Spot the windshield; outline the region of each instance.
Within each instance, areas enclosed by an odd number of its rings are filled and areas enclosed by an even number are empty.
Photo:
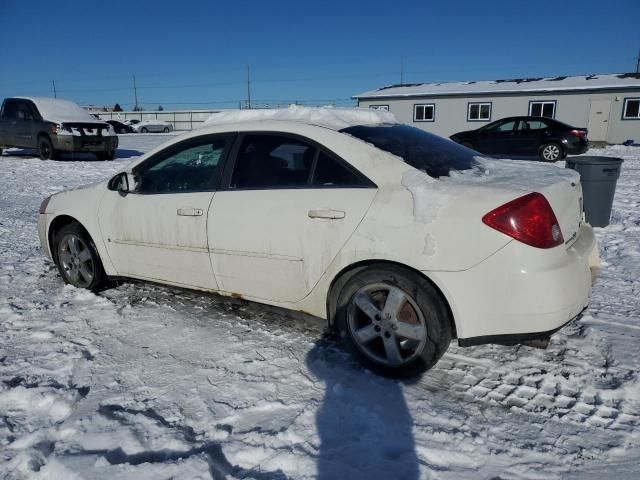
[[[369,126],[357,126],[345,128],[341,132],[349,134],[373,145],[380,149],[400,157],[407,163],[415,168],[423,171],[433,178],[448,176],[451,171],[468,170],[475,165],[474,156],[476,152],[451,141],[411,126],[395,125]]]

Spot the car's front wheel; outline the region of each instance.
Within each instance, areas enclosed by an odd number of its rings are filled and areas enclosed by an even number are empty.
[[[62,227],[57,233],[54,240],[55,262],[65,282],[79,288],[83,288],[96,291],[102,288],[106,282],[106,275],[96,248],[90,237],[78,223],[72,223]]]
[[[563,155],[562,147],[556,143],[551,142],[543,145],[540,149],[540,156],[542,160],[550,162],[554,162],[561,159]]]
[[[412,271],[395,266],[368,267],[348,281],[342,289],[338,298],[335,322],[339,335],[349,350],[369,368],[382,375],[394,377],[409,377],[425,371],[432,367],[447,349],[452,337],[450,315],[439,294],[429,281]]]
[[[45,136],[41,136],[38,140],[38,151],[40,159],[47,160],[54,159],[56,156],[51,140]]]
[[[164,133],[169,133],[170,131],[168,127],[165,127],[163,130]]]
[[[146,127],[142,127],[140,131],[142,133],[148,133],[148,129]]]

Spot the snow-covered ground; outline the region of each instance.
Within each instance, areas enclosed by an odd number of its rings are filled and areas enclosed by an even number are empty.
[[[136,156],[167,138],[161,135],[121,135],[120,159],[114,162],[78,161],[40,161],[27,152],[7,151],[0,160],[0,478],[100,479],[285,478],[355,479],[484,478],[640,478],[640,147],[612,147],[588,153],[625,157],[610,226],[597,232],[603,261],[589,310],[581,320],[555,335],[547,351],[521,347],[486,346],[464,349],[453,345],[435,368],[415,381],[398,382],[380,378],[360,367],[323,335],[323,325],[291,317],[273,309],[168,287],[129,283],[96,295],[64,285],[53,266],[40,252],[35,220],[41,199],[49,193],[107,178]]]

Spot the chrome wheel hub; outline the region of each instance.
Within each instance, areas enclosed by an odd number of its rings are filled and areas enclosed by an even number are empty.
[[[373,284],[362,288],[355,293],[350,302],[347,314],[347,321],[350,334],[359,350],[373,361],[382,365],[396,367],[411,363],[422,351],[427,339],[427,330],[424,316],[411,296],[398,287],[385,284]]]

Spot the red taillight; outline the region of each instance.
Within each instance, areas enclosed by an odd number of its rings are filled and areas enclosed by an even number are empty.
[[[582,138],[586,136],[586,132],[583,130],[577,130],[575,129],[570,132],[570,133],[580,138]]]
[[[503,205],[486,214],[482,219],[483,223],[519,241],[534,247],[546,249],[561,245],[564,241],[557,219],[548,201],[542,194],[535,192],[518,198]]]

